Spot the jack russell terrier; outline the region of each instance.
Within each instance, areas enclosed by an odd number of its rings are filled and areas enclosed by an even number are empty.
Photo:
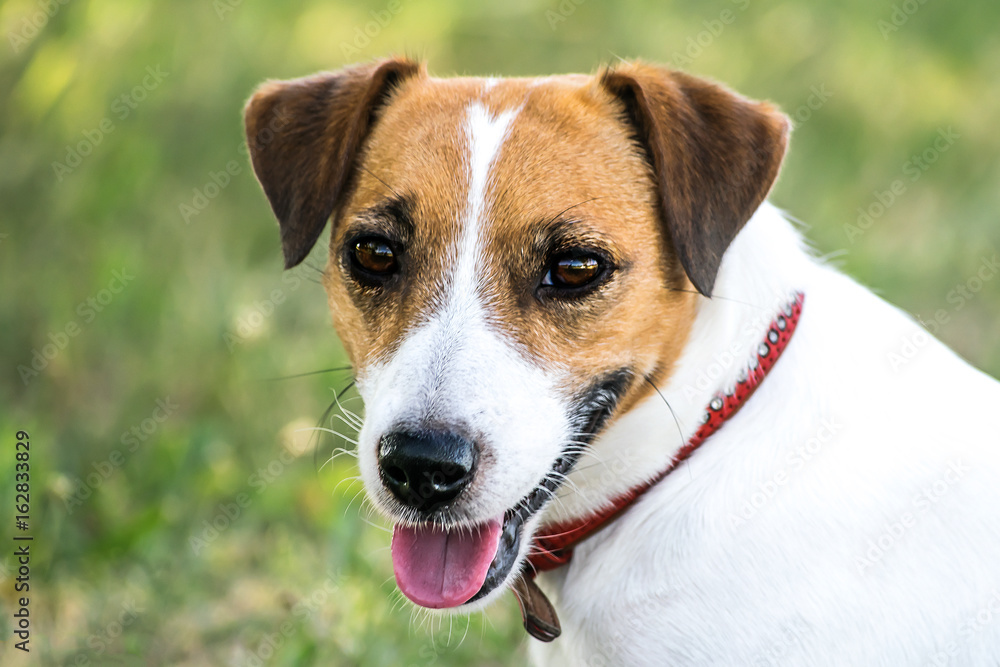
[[[687,74],[641,63],[624,63],[596,74],[514,79],[434,78],[416,61],[394,58],[291,81],[265,82],[246,105],[245,120],[252,165],[279,222],[286,268],[300,264],[332,219],[325,287],[334,322],[354,369],[366,410],[357,453],[363,482],[374,505],[396,522],[390,546],[396,582],[404,595],[421,607],[467,613],[482,609],[512,589],[521,607],[535,663],[566,665],[1000,665],[1000,383],[970,366],[901,312],[812,255],[794,227],[766,200],[786,150],[790,122],[774,108]]]

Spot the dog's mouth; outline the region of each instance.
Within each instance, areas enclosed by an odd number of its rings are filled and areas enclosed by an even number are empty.
[[[502,516],[471,527],[464,526],[448,528],[435,524],[419,524],[415,526],[395,525],[392,541],[392,554],[395,577],[400,590],[413,602],[428,608],[447,608],[480,600],[505,582],[518,559],[526,521],[542,509],[558,488],[562,476],[570,470],[579,454],[560,457],[550,472],[530,494]]]
[[[435,609],[455,607],[481,600],[506,582],[518,562],[527,522],[545,507],[583,452],[577,444],[560,455],[537,486],[503,515],[472,526],[449,526],[433,523],[411,525],[397,524],[394,530],[391,547],[394,572],[399,589],[416,604]],[[606,376],[589,390],[579,405],[575,422],[584,426],[583,435],[577,442],[589,443],[605,425],[634,377],[629,370],[620,370]]]

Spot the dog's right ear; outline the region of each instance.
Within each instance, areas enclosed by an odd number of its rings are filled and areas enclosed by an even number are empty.
[[[285,268],[295,267],[307,256],[346,191],[354,171],[356,155],[371,126],[377,110],[400,81],[423,73],[422,65],[407,59],[395,58],[289,81],[270,81],[260,86],[245,106],[245,129],[253,168],[279,222]]]

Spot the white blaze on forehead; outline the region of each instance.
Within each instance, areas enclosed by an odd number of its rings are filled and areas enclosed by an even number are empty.
[[[474,522],[501,515],[531,491],[559,455],[569,434],[568,409],[551,369],[540,368],[521,356],[508,334],[494,327],[488,317],[481,283],[484,256],[482,227],[490,214],[489,197],[497,160],[519,108],[493,112],[481,100],[468,105],[464,128],[469,189],[455,244],[449,247],[444,278],[438,306],[421,316],[421,323],[409,331],[392,357],[371,365],[359,376],[358,385],[366,405],[366,418],[359,437],[359,461],[363,479],[379,503],[389,498],[378,479],[376,455],[378,439],[394,429],[449,429],[475,439],[481,450],[478,480],[464,496],[459,510]]]
[[[487,212],[486,199],[492,169],[511,124],[519,110],[509,109],[494,116],[482,102],[476,101],[468,107],[465,131],[468,148],[469,189],[467,196],[467,207],[460,237],[454,284],[455,292],[452,296],[459,301],[474,298],[478,285],[477,268],[481,266],[481,228],[484,216]]]

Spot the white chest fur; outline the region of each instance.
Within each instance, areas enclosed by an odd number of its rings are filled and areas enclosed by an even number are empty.
[[[659,469],[696,427],[705,398],[734,379],[758,333],[754,320],[767,324],[775,298],[799,288],[808,295],[798,331],[779,363],[745,407],[685,463],[616,522],[577,548],[571,565],[539,578],[559,610],[564,635],[549,645],[532,642],[531,653],[537,665],[997,665],[1000,652],[1000,412],[983,406],[1000,406],[1000,386],[932,339],[908,365],[892,364],[890,354],[908,337],[925,334],[904,314],[800,250],[797,234],[775,209],[765,203],[726,254],[715,292],[720,298],[703,302],[689,347],[664,394],[674,407],[681,429],[657,396],[620,419],[595,446],[595,455],[606,463],[576,477],[562,504],[572,503],[574,495],[614,493]],[[718,356],[737,341],[734,363]],[[710,387],[704,379],[710,371],[719,377]]]

